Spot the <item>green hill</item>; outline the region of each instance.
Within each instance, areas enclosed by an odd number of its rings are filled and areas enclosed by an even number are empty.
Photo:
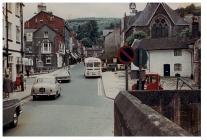
[[[87,21],[92,20],[96,20],[98,25],[98,31],[100,32],[104,29],[109,28],[110,26],[114,27],[112,25],[116,26],[120,26],[121,19],[119,18],[99,18],[92,17],[88,18],[80,18],[69,20],[66,21],[72,30],[77,31],[79,25],[85,24]]]

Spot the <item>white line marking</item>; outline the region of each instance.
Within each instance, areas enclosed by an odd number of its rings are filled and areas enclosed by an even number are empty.
[[[102,95],[101,82],[99,78],[97,82],[98,90],[98,96],[102,96]]]

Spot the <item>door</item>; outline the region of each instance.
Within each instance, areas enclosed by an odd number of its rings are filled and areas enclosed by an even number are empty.
[[[164,64],[164,76],[170,76],[170,64]]]

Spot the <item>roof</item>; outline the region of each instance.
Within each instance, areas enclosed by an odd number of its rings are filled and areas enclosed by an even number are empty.
[[[50,29],[56,33],[60,35],[63,35],[61,34],[57,31],[51,27],[47,24],[43,24],[43,25],[36,29],[34,32],[37,32],[38,31],[45,26],[46,26]]]
[[[24,29],[24,33],[31,33],[32,31],[32,33],[36,31],[38,29]]]
[[[170,8],[167,4],[163,3],[148,3],[145,8],[139,15],[135,22],[131,25],[134,26],[147,26],[156,12],[159,7],[159,6],[163,6],[163,7],[172,21],[175,25],[189,25],[188,23],[184,21],[184,19],[177,15],[177,13]]]
[[[155,39],[144,39],[140,40],[136,39],[135,40],[132,45],[131,47],[134,48],[143,48],[147,50],[162,50],[179,49],[188,49],[188,44],[185,42],[178,40],[180,39],[174,38],[159,38]]]
[[[62,18],[57,16],[44,11],[40,11],[40,12],[36,14],[36,15],[32,17],[28,20],[26,20],[26,22],[31,20],[36,17],[40,14],[43,13],[47,13],[45,14],[51,15],[62,20],[65,20]]]

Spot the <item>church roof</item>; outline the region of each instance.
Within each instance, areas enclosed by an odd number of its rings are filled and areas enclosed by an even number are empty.
[[[175,25],[189,25],[188,23],[184,21],[184,19],[177,15],[177,13],[170,8],[166,3],[148,3],[145,8],[139,15],[136,19],[136,21],[131,25],[134,26],[147,26],[156,12],[159,7],[159,6],[163,6],[163,7],[172,21]]]

